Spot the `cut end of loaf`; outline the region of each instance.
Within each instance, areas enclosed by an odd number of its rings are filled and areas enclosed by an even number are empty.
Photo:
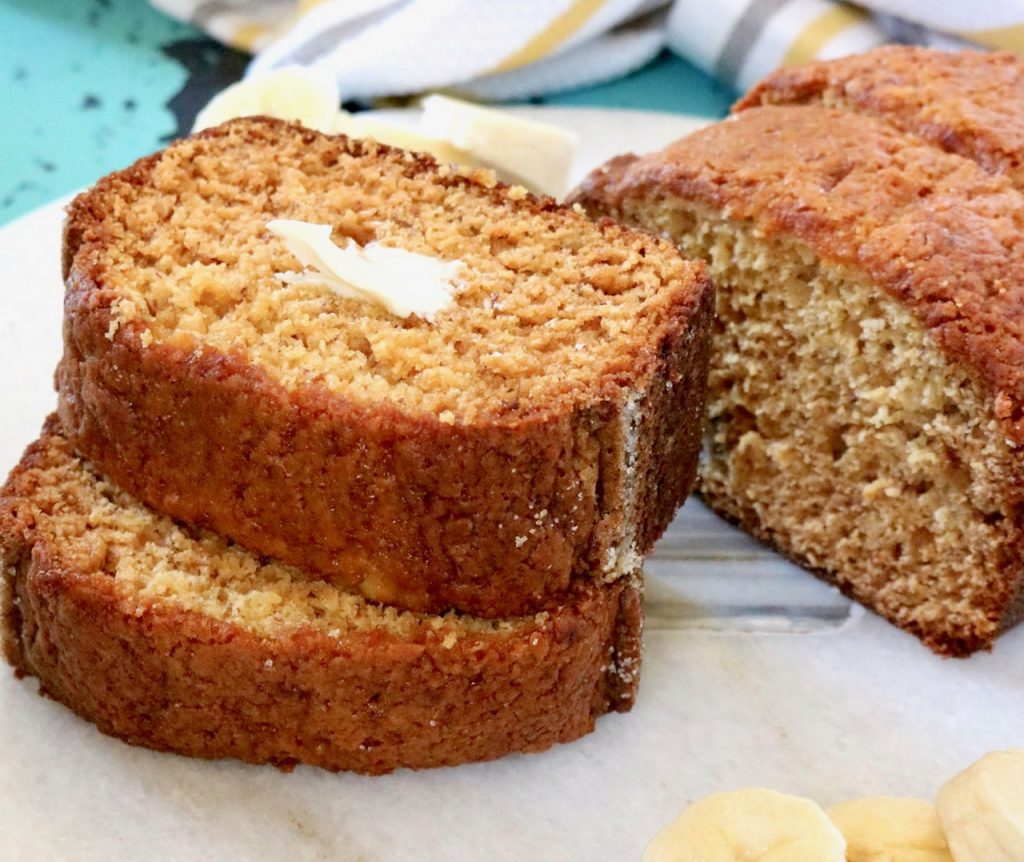
[[[675,240],[685,254],[705,259],[720,290],[709,381],[708,424],[697,488],[715,510],[920,638],[937,652],[960,656],[987,647],[1014,617],[1014,591],[1019,575],[1017,506],[1007,492],[1006,476],[1014,474],[1013,450],[1000,424],[989,412],[968,372],[951,364],[907,309],[850,268],[823,263],[807,246],[678,198],[654,193],[621,197],[612,215]]]
[[[698,489],[713,508],[944,653],[962,655],[990,645],[1003,626],[1019,564],[1015,550],[1019,539],[1016,510],[1005,498],[1005,474],[1013,468],[1007,442],[995,418],[989,418],[968,374],[950,365],[908,310],[850,270],[821,263],[807,247],[778,237],[768,237],[749,223],[726,220],[703,208],[672,203],[646,207],[631,214],[677,241],[685,253],[709,259],[714,278],[721,286],[709,385],[709,419]]]

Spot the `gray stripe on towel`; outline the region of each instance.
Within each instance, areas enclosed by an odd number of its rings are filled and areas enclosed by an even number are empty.
[[[733,83],[737,81],[739,73],[751,50],[767,24],[778,11],[792,0],[753,0],[737,20],[727,38],[715,64],[713,75]]]

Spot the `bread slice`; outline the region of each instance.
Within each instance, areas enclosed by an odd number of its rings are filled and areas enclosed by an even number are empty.
[[[425,616],[378,606],[280,564],[263,560],[208,532],[192,531],[148,510],[78,459],[51,419],[39,441],[30,447],[0,494],[0,563],[5,653],[19,673],[38,676],[42,690],[110,734],[133,744],[205,758],[231,757],[286,766],[298,763],[371,773],[484,760],[519,751],[538,751],[590,732],[598,715],[632,706],[639,668],[641,615],[638,578],[632,575],[607,586],[581,580],[561,607],[535,616],[493,622],[455,615]]]
[[[419,611],[458,610],[488,617],[519,615],[561,603],[578,576],[607,581],[634,571],[691,487],[697,457],[713,297],[704,264],[685,262],[671,244],[610,224],[596,225],[577,212],[495,183],[487,172],[461,177],[420,155],[266,119],[243,119],[202,133],[106,178],[70,205],[65,236],[65,353],[57,374],[62,424],[73,444],[116,482],[159,511],[221,534],[376,600]],[[464,286],[434,319],[402,318],[310,283],[282,284],[275,276],[300,267],[266,223],[279,217],[333,225],[336,242],[369,240],[465,264]]]
[[[1021,614],[1024,393],[1024,202],[1008,181],[873,119],[811,105],[751,108],[646,157],[620,157],[591,175],[574,197],[589,209],[673,238],[685,253],[707,259],[719,296],[709,388],[709,420],[699,480],[700,491],[713,508],[945,654],[962,655],[986,646]]]
[[[948,51],[893,45],[839,59],[781,68],[765,78],[734,106],[734,111],[767,104],[815,104],[875,117],[920,137],[941,148],[973,160],[990,172],[1007,176],[1019,190],[1024,188],[1024,59],[1010,52]]]

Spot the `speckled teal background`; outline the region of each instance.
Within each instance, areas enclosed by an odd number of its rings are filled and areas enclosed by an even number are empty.
[[[196,111],[215,92],[241,76],[247,58],[214,43],[196,29],[173,20],[152,9],[144,0],[0,0],[0,114],[4,119],[0,136],[0,225],[161,147],[163,143],[189,127]],[[712,116],[723,116],[734,94],[683,61],[666,53],[636,74],[602,85],[544,98],[545,103],[661,110]]]

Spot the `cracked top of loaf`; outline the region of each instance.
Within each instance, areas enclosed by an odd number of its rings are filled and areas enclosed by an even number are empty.
[[[835,60],[783,68],[771,73],[734,106],[735,112],[763,104],[819,104],[878,117],[900,129],[917,135],[945,150],[973,159],[989,172],[1008,175],[1018,188],[1024,187],[1024,60],[1009,52],[992,53],[973,51],[949,52],[923,48],[893,45]]]

